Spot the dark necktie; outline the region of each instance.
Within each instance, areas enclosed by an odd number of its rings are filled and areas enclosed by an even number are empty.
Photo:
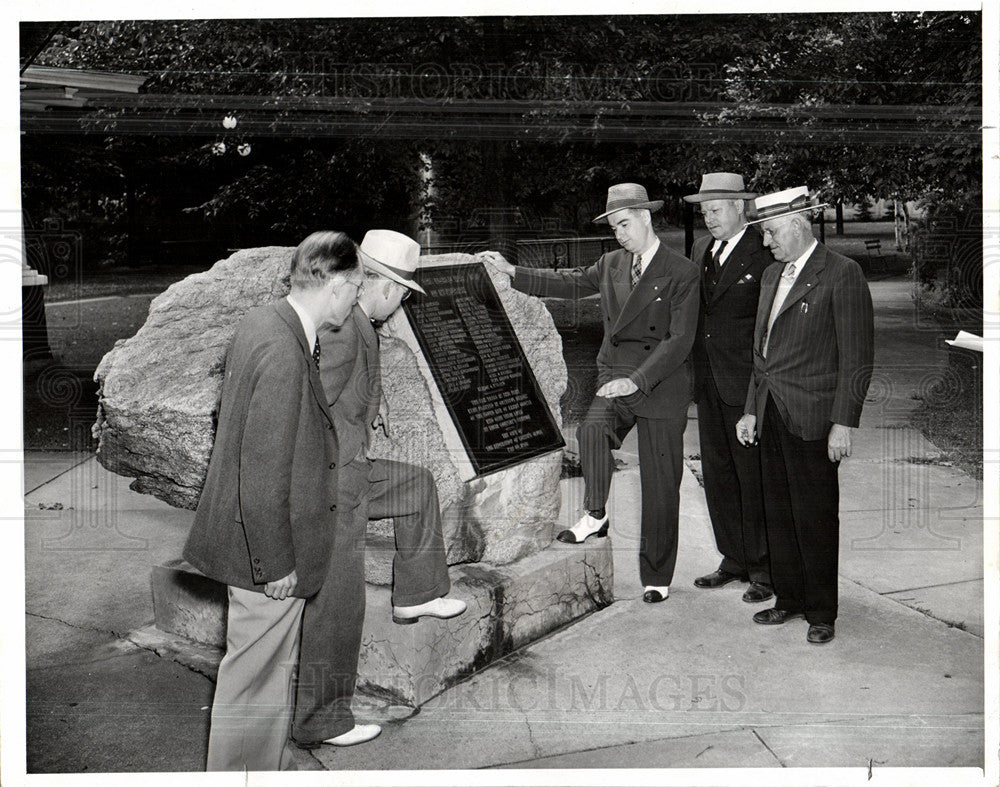
[[[630,271],[630,283],[633,289],[641,276],[642,272],[642,260],[641,255],[634,255],[633,262]]]
[[[319,370],[321,352],[320,343],[317,335],[314,345],[312,353],[312,357],[314,361],[317,371]]]
[[[728,241],[723,240],[720,244],[717,250],[713,253],[712,259],[713,273],[717,275],[721,268],[720,263],[721,256],[726,246]]]

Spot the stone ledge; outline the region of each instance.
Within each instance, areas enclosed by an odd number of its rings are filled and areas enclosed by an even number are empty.
[[[453,589],[450,595],[465,600],[470,607],[465,614],[450,620],[425,618],[415,625],[402,626],[392,623],[390,588],[367,584],[366,613],[359,667],[358,690],[409,706],[416,706],[512,651],[613,601],[613,567],[610,537],[575,546],[554,543],[548,548],[508,565],[469,564],[451,567]],[[214,647],[225,647],[226,587],[202,575],[181,559],[153,567],[152,582],[156,628]]]

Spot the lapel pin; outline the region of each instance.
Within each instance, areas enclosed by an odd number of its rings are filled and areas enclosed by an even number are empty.
[[[808,310],[808,303],[802,303],[800,307],[800,312],[803,314],[807,314]]]

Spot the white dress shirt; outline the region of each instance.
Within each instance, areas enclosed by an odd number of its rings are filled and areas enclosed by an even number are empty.
[[[743,236],[747,229],[747,225],[744,225],[742,229],[732,237],[725,240],[726,245],[718,261],[719,267],[721,268],[730,255],[737,244],[741,241]],[[714,256],[719,246],[723,241],[716,238],[711,245],[711,255]]]
[[[762,353],[766,358],[772,326],[788,294],[801,272],[806,262],[818,244],[814,238],[812,242],[803,254],[792,263],[786,263],[781,274],[768,320],[765,342]],[[789,265],[794,265],[794,272],[788,276]]]
[[[639,255],[641,258],[641,274],[645,272],[660,246],[660,239],[654,235],[654,241],[650,246]]]
[[[299,318],[306,337],[308,351],[312,353],[317,335],[317,329],[313,320],[301,305],[295,301],[290,293],[286,298],[289,304],[296,313]]]

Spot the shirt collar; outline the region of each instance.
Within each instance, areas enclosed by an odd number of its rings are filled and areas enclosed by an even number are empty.
[[[720,257],[720,264],[725,261],[732,252],[736,245],[740,242],[748,227],[745,223],[742,228],[732,237],[725,240],[726,245]],[[724,241],[714,238],[711,247],[713,255],[718,248],[718,245]]]
[[[659,237],[654,235],[654,239],[652,244],[647,249],[640,253],[643,269],[646,268],[659,249],[660,243]]]
[[[302,306],[289,294],[286,299],[299,318],[307,341],[307,346],[311,352],[315,344],[317,333],[317,329],[313,320]]]
[[[794,261],[795,270],[792,282],[796,280],[804,267],[805,263],[812,254],[819,242],[814,238],[811,244],[802,255]]]

